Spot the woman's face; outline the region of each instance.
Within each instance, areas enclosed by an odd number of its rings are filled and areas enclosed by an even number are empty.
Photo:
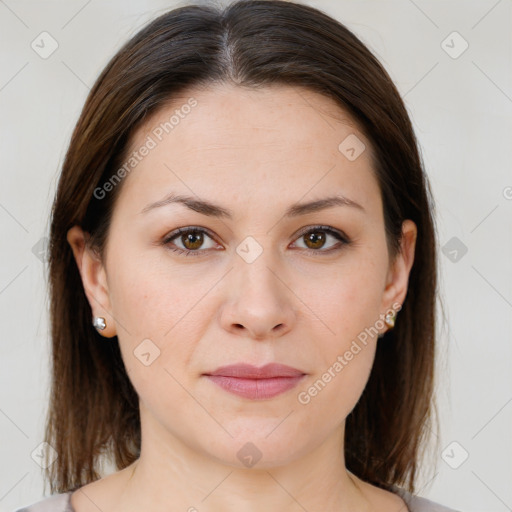
[[[155,439],[178,442],[215,460],[242,467],[258,459],[259,467],[286,463],[320,446],[327,438],[343,433],[344,421],[357,402],[368,380],[378,340],[376,333],[385,331],[384,314],[403,302],[414,251],[415,227],[411,221],[404,223],[404,251],[392,265],[387,248],[380,190],[371,168],[370,143],[332,100],[304,89],[276,86],[255,90],[221,85],[184,94],[149,119],[134,135],[128,152],[138,151],[129,164],[113,215],[103,268],[88,250],[79,264],[93,314],[107,318],[106,336],[117,334],[125,366],[140,399],[143,429],[149,429]],[[257,391],[273,387],[268,382],[246,382],[249,395],[233,394],[205,375],[220,367],[241,362],[259,367],[273,362],[288,365],[305,374],[292,388],[272,396]],[[71,231],[69,238],[79,261],[78,232]],[[335,197],[339,200],[306,208],[300,206]],[[186,201],[165,201],[186,196]],[[242,381],[226,380],[228,386]],[[189,232],[175,234],[178,227]]]

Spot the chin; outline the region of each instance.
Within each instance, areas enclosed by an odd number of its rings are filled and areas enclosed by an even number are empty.
[[[207,447],[209,454],[220,463],[241,469],[269,469],[287,465],[301,456],[301,450],[297,449],[298,445],[284,428],[279,434],[271,431],[277,427],[274,420],[271,427],[262,431],[256,430],[230,438],[223,436],[223,440],[217,444],[210,442]]]

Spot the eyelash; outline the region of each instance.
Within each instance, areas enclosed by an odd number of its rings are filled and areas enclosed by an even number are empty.
[[[317,226],[309,227],[307,230],[301,231],[297,238],[298,239],[308,234],[321,231],[331,235],[341,242],[341,246],[333,247],[327,250],[318,249],[318,250],[308,248],[302,249],[308,253],[320,254],[331,253],[340,250],[345,246],[350,244],[351,242],[349,238],[341,232],[328,226],[319,225]],[[168,249],[179,254],[186,255],[201,256],[204,252],[210,250],[186,250],[176,247],[169,246],[171,241],[183,234],[190,233],[202,233],[213,239],[213,237],[207,229],[191,226],[184,228],[180,228],[168,234],[162,242],[162,244],[168,246]]]

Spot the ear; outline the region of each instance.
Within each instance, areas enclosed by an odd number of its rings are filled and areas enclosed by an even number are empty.
[[[103,331],[97,331],[104,337],[110,338],[116,335],[116,328],[114,320],[111,314],[111,307],[106,272],[99,255],[86,244],[88,233],[84,232],[79,226],[73,226],[67,233],[67,239],[72,249],[81,277],[85,293],[94,316],[105,317],[106,327]]]
[[[397,305],[401,307],[406,296],[410,271],[413,265],[417,234],[417,226],[412,220],[408,219],[402,223],[402,233],[401,248],[395,259],[391,264],[387,275],[387,279],[382,301],[382,307],[386,312],[391,309],[396,311],[400,309]]]

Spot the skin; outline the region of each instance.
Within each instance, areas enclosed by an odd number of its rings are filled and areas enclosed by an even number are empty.
[[[126,176],[115,208],[103,263],[84,243],[85,234],[76,225],[67,233],[93,314],[106,318],[105,338],[117,335],[126,369],[140,398],[142,442],[141,457],[128,467],[74,491],[71,502],[77,512],[156,510],[180,510],[208,512],[279,510],[394,511],[407,510],[400,497],[368,484],[346,470],[344,455],[344,421],[363,393],[373,362],[378,338],[371,335],[367,344],[308,404],[299,403],[298,394],[314,384],[361,333],[406,296],[417,231],[413,221],[404,221],[401,253],[392,262],[386,243],[381,197],[370,161],[371,144],[333,100],[308,90],[275,85],[256,90],[218,84],[209,88],[195,89],[155,114],[133,135],[131,149],[139,148],[153,129],[193,96],[199,104]],[[268,400],[250,400],[228,393],[201,374],[238,361],[260,366],[269,362],[285,363],[307,374],[298,387]],[[163,199],[170,191],[211,201],[233,211],[233,220],[210,217],[175,203],[140,213],[149,204]],[[282,216],[290,204],[324,198],[335,193],[342,194],[364,207],[337,206],[289,219]],[[172,240],[177,248],[203,251],[201,255],[180,255],[161,242],[176,228],[193,226],[206,228],[202,245],[181,235]],[[352,133],[366,144],[366,150],[352,162],[337,148]],[[235,249],[250,235],[264,250],[251,264],[238,255]],[[160,355],[147,367],[132,352],[147,338],[161,351]],[[248,442],[255,444],[262,457],[252,468],[242,464],[236,453]],[[313,228],[320,223],[344,232],[352,242],[344,246],[330,234]],[[326,238],[324,243],[312,243],[299,231],[305,227]]]

